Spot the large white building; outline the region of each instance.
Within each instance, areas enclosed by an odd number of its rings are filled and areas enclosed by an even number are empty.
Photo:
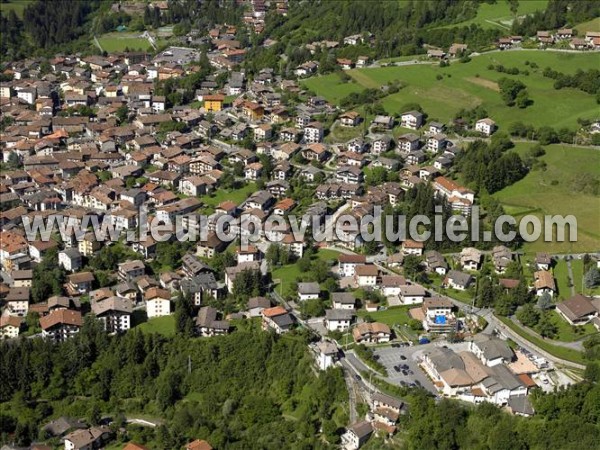
[[[115,333],[124,332],[130,329],[131,325],[131,315],[133,307],[132,302],[129,298],[114,296],[96,302],[92,302],[91,309],[94,314],[102,323],[105,330],[109,333]]]
[[[147,315],[149,319],[151,318],[169,315],[171,314],[171,303],[170,299],[171,295],[169,291],[161,288],[149,288],[145,294],[145,296]]]

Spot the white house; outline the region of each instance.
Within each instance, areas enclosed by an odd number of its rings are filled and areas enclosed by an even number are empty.
[[[333,309],[341,309],[354,310],[355,306],[356,300],[353,294],[349,292],[335,292],[331,294],[331,297]]]
[[[551,272],[542,270],[534,272],[534,288],[536,295],[540,297],[546,293],[552,296],[556,294],[556,286],[555,281]]]
[[[475,130],[487,136],[489,136],[495,132],[496,128],[496,124],[492,119],[488,118],[483,118],[485,119],[478,120],[475,125]]]
[[[312,122],[304,127],[304,138],[306,143],[318,143],[322,141],[324,137],[324,129],[322,124],[318,122]]]
[[[354,277],[355,273],[356,265],[366,264],[366,258],[364,255],[346,254],[340,254],[338,258],[338,274],[342,277]]]
[[[326,370],[337,362],[339,358],[339,352],[337,347],[335,343],[327,341],[322,341],[317,343],[314,350],[315,350],[317,364],[320,370]]]
[[[472,277],[469,274],[455,270],[450,270],[446,276],[443,283],[445,287],[447,287],[458,290],[464,290],[468,288],[472,281]]]
[[[238,264],[248,262],[256,261],[260,260],[260,255],[261,253],[257,246],[251,245],[241,246],[236,248],[236,255]]]
[[[66,270],[70,272],[74,272],[79,270],[82,266],[82,257],[78,249],[79,248],[68,248],[63,250],[58,253],[58,264]]]
[[[19,336],[22,319],[18,317],[8,315],[0,316],[0,338],[4,338],[8,339],[15,338]]]
[[[298,297],[300,301],[304,301],[314,299],[318,299],[320,295],[320,287],[318,283],[314,282],[302,282],[298,284]]]
[[[488,336],[489,335],[477,334],[469,344],[469,350],[477,356],[485,366],[492,367],[501,364],[507,364],[513,361],[515,355],[506,342],[494,337]]]
[[[382,275],[381,279],[380,288],[383,295],[387,297],[398,296],[400,295],[402,285],[406,284],[405,278],[401,276],[393,275]]]
[[[479,269],[481,262],[483,254],[477,249],[473,247],[466,247],[461,250],[460,257],[460,262],[464,270],[468,270],[475,271]]]
[[[337,330],[342,331],[349,329],[352,323],[355,316],[355,310],[345,309],[327,309],[325,317],[325,325],[328,331],[335,331]]]
[[[354,424],[348,428],[341,438],[342,442],[342,448],[349,450],[356,450],[360,448],[369,438],[373,432],[373,428],[371,423],[367,421],[363,421]]]
[[[109,333],[117,333],[124,332],[130,329],[131,323],[131,317],[133,306],[132,301],[128,298],[114,296],[96,302],[92,302],[91,309],[94,314],[102,323],[105,331]]]
[[[400,288],[400,293],[399,293],[402,304],[407,305],[417,304],[422,303],[426,295],[426,291],[422,286],[418,285],[401,285]]]
[[[169,291],[161,288],[152,287],[146,291],[145,296],[147,315],[149,319],[156,317],[171,315],[171,300],[170,302],[171,295]]]
[[[423,252],[424,244],[423,242],[411,240],[412,239],[406,239],[402,244],[402,250],[405,255],[410,255],[421,256]]]
[[[377,283],[377,278],[379,272],[377,266],[373,265],[368,265],[359,265],[355,267],[355,278],[356,282],[359,287],[375,287]]]
[[[401,114],[401,127],[407,128],[415,130],[421,127],[423,122],[423,114],[417,111],[409,111]]]

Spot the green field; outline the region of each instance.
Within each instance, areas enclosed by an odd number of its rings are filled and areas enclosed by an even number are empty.
[[[0,3],[0,14],[4,15],[8,14],[12,9],[16,14],[17,16],[22,17],[24,9],[30,4],[34,2],[34,0],[10,0],[4,4],[4,2]]]
[[[221,188],[212,194],[201,197],[202,202],[209,207],[215,207],[225,201],[232,201],[238,205],[248,198],[251,194],[257,190],[255,183],[249,183],[241,188],[233,191],[228,191]]]
[[[358,316],[361,317],[370,316],[374,321],[383,323],[387,325],[391,328],[398,325],[408,324],[410,318],[407,311],[413,306],[396,306],[387,308],[386,310],[374,312],[368,312],[365,310],[358,311]]]
[[[515,17],[510,10],[509,3],[505,0],[498,0],[494,3],[481,3],[477,11],[476,17],[467,21],[444,27],[468,26],[475,24],[479,25],[483,28],[502,28],[508,31]],[[536,11],[546,9],[548,0],[523,0],[518,2],[517,17],[531,14]]]
[[[302,81],[302,83],[307,89],[325,97],[328,101],[336,103],[351,93],[355,92],[359,92],[363,90],[363,86],[357,83],[346,83],[341,80],[338,74],[334,73],[328,75],[315,77]]]
[[[397,93],[384,97],[381,102],[388,113],[399,114],[406,103],[419,103],[428,115],[430,120],[450,121],[458,110],[482,105],[502,129],[517,121],[537,126],[548,125],[554,127],[578,127],[577,118],[597,118],[598,106],[593,96],[574,89],[554,90],[552,80],[542,76],[543,69],[549,65],[567,73],[572,73],[578,69],[592,69],[598,66],[597,55],[591,53],[581,54],[524,50],[517,52],[493,52],[474,57],[471,62],[464,64],[455,61],[450,67],[441,68],[436,64],[424,64],[396,67],[355,69],[346,71],[357,83],[341,83],[338,74],[333,74],[312,78],[303,82],[307,88],[335,103],[349,93],[365,88],[377,88],[391,81],[401,80],[406,86]],[[503,77],[518,79],[527,86],[533,104],[525,109],[506,107],[497,90],[497,81]],[[486,69],[492,63],[529,71],[528,77],[522,74],[513,76]],[[536,70],[525,65],[525,61],[535,62],[539,66]]]
[[[553,271],[558,290],[558,300],[565,300],[571,297],[571,291],[567,263],[563,258],[557,261]]]
[[[558,328],[556,339],[563,342],[572,342],[581,339],[597,332],[593,324],[588,324],[581,326],[573,327],[566,321],[555,311],[551,311],[550,316],[552,321]],[[577,329],[577,332],[573,331]]]
[[[527,213],[536,214],[539,218],[543,215],[574,215],[577,220],[577,242],[544,242],[542,238],[535,242],[525,244],[525,252],[547,251],[551,253],[592,252],[600,249],[600,198],[572,191],[571,184],[573,180],[585,173],[600,177],[600,152],[592,148],[583,148],[558,145],[545,146],[546,154],[540,158],[547,163],[547,169],[532,171],[523,179],[493,195],[506,206],[506,211],[518,217]],[[524,152],[532,144],[517,144],[517,151]]]
[[[347,142],[355,138],[363,136],[363,132],[366,132],[364,122],[359,125],[355,127],[342,127],[338,122],[335,126],[325,138],[325,142],[330,143]]]
[[[97,38],[103,50],[109,53],[114,52],[121,52],[128,48],[132,50],[151,51],[152,47],[147,39],[139,37],[139,33],[114,32],[102,35],[103,36]]]
[[[175,315],[169,315],[151,319],[139,325],[138,327],[142,332],[147,333],[157,333],[161,334],[165,336],[171,336],[175,334]]]
[[[579,35],[583,35],[588,31],[600,31],[600,17],[598,17],[594,19],[587,22],[581,23],[574,27],[577,30]]]
[[[283,296],[292,296],[296,293],[291,291],[291,286],[297,279],[301,278],[302,272],[296,263],[279,267],[272,271],[272,278],[276,285],[275,290]],[[339,254],[337,251],[328,249],[319,249],[316,257],[330,262],[337,261]]]
[[[571,262],[571,266],[573,274],[573,282],[575,289],[578,294],[583,292],[583,259],[573,259]]]

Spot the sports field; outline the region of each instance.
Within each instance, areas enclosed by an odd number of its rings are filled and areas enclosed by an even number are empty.
[[[127,48],[131,50],[136,50],[148,51],[153,49],[147,39],[139,37],[139,33],[116,32],[105,34],[97,38],[103,50],[109,53],[114,52],[122,52]]]
[[[531,171],[525,178],[493,195],[500,200],[508,213],[521,217],[525,214],[534,214],[539,217],[550,214],[573,215],[577,218],[578,229],[577,242],[573,243],[565,242],[561,243],[555,242],[547,243],[542,240],[532,243],[527,243],[523,249],[527,252],[546,251],[550,253],[591,252],[600,250],[600,197],[573,191],[573,182],[584,174],[600,177],[600,151],[596,149],[558,145],[545,146],[546,154],[540,158],[548,164],[546,170]],[[524,153],[532,144],[517,144],[517,151]]]
[[[342,83],[337,74],[312,78],[303,82],[307,88],[335,103],[349,93],[365,88],[376,88],[394,80],[401,80],[406,86],[397,93],[385,97],[380,101],[389,114],[399,114],[406,103],[419,103],[432,120],[450,121],[461,108],[471,108],[482,104],[501,129],[517,121],[536,126],[548,125],[556,128],[565,127],[576,128],[578,117],[593,119],[598,115],[598,106],[593,96],[574,89],[554,90],[552,80],[542,76],[543,69],[549,66],[566,73],[572,73],[579,68],[588,69],[597,68],[597,54],[580,54],[529,50],[505,52],[492,52],[473,57],[470,63],[462,64],[454,61],[450,67],[442,68],[435,64],[423,64],[395,67],[355,69],[347,72],[357,83]],[[525,109],[506,106],[497,91],[496,83],[502,76],[522,81],[526,85],[533,104]],[[508,68],[516,67],[521,71],[527,70],[529,74],[509,75],[487,69],[490,64],[501,64]],[[532,69],[525,61],[535,62],[539,68]]]

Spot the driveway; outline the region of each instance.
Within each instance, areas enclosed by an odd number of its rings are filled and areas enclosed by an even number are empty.
[[[421,386],[433,394],[437,394],[437,391],[432,383],[423,371],[418,365],[420,356],[424,350],[434,347],[432,343],[418,346],[394,348],[390,347],[377,349],[373,352],[379,356],[379,362],[386,367],[388,374],[386,381],[395,385],[409,384],[413,383]],[[394,366],[409,366],[405,375],[400,371],[395,371]]]

